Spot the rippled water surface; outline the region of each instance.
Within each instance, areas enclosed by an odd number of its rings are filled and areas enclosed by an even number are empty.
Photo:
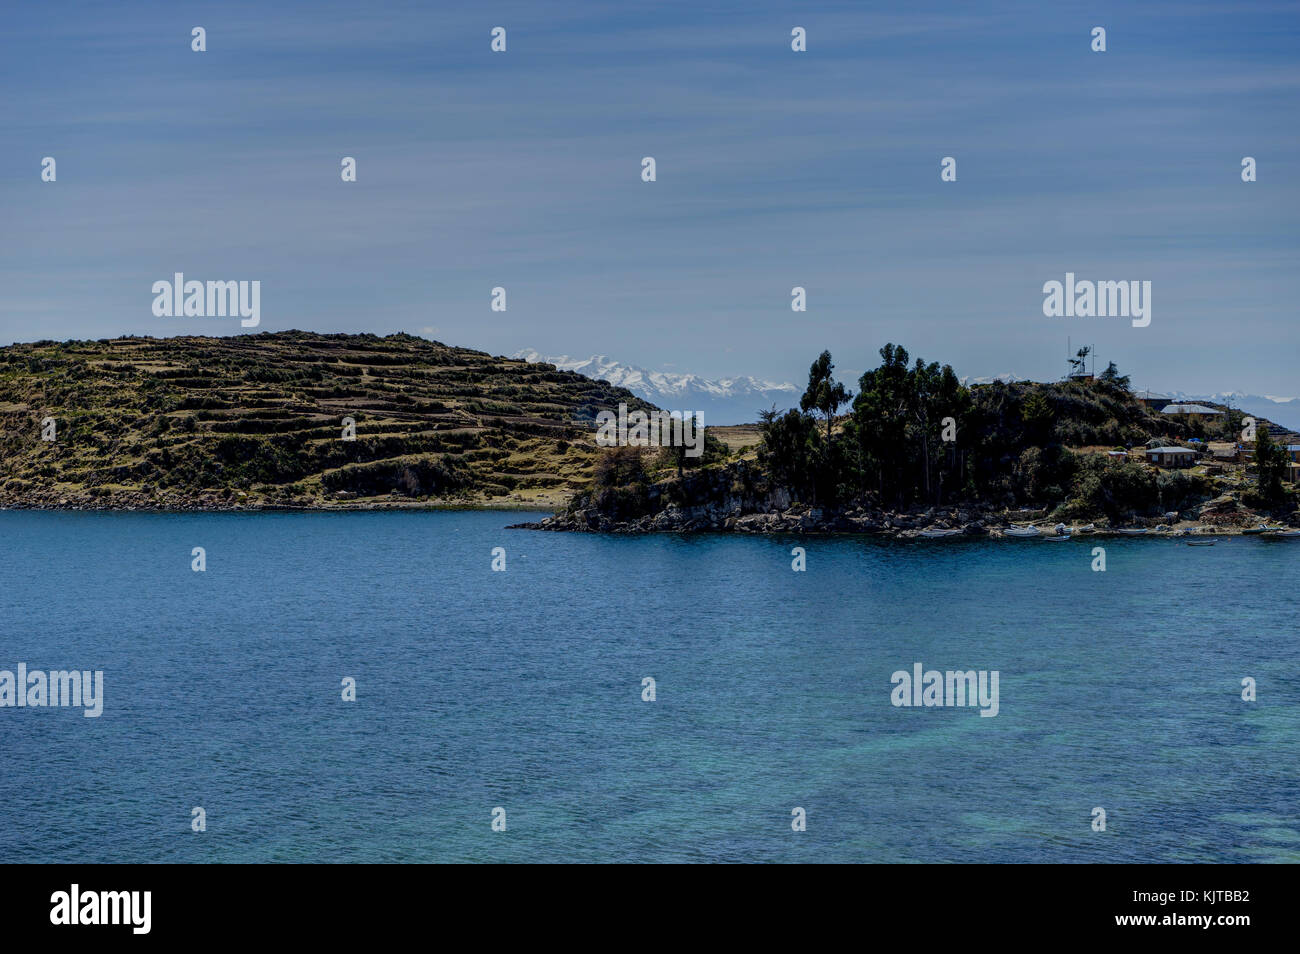
[[[106,707],[97,720],[72,709],[0,708],[0,861],[1300,861],[1300,544],[1236,538],[1202,549],[1163,539],[888,543],[865,539],[567,535],[503,529],[528,515],[490,512],[164,515],[0,512],[0,669],[103,669]],[[919,661],[928,669],[999,670],[999,715],[982,719],[975,708],[894,708],[889,677]],[[791,547],[807,549],[807,572],[791,572]],[[1092,546],[1106,546],[1107,572],[1092,572]],[[1258,680],[1258,702],[1241,701],[1242,678]],[[357,702],[340,700],[343,677],[357,679]],[[794,806],[807,809],[807,832],[790,830]],[[205,808],[207,832],[189,830],[193,807]],[[194,546],[206,548],[207,572],[190,570]],[[490,570],[495,546],[506,547],[507,572]],[[645,676],[657,680],[657,701],[640,699]],[[507,831],[490,829],[495,806],[506,809]],[[1106,809],[1107,831],[1091,830],[1093,808]]]

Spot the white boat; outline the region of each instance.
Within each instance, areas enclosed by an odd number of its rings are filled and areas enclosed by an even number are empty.
[[[1283,530],[1269,530],[1261,534],[1262,538],[1273,539],[1300,539],[1300,529],[1285,529]]]
[[[964,532],[960,529],[928,528],[918,534],[919,537],[929,539],[949,537],[959,535]]]
[[[1085,534],[1095,532],[1095,524],[1091,523],[1088,525],[1071,529],[1070,533],[1074,533]]]
[[[1117,533],[1124,535],[1140,535],[1145,534],[1148,532],[1146,528],[1122,528],[1117,530]]]
[[[1042,536],[1042,532],[1035,526],[1022,527],[1010,526],[1004,532],[1005,536],[1017,538],[1030,538]]]

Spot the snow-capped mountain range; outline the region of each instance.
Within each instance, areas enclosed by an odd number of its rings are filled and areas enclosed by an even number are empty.
[[[566,355],[548,356],[531,349],[524,349],[511,356],[516,359],[553,364],[560,370],[571,371],[623,387],[660,408],[699,412],[703,423],[721,425],[752,423],[758,421],[759,411],[774,406],[779,410],[797,405],[801,392],[794,384],[765,381],[749,376],[708,380],[693,374],[655,371],[621,363],[600,354],[585,359],[575,358]]]
[[[727,425],[757,422],[759,411],[774,406],[780,411],[796,406],[802,391],[793,384],[765,381],[749,376],[710,380],[691,374],[647,370],[633,365],[626,365],[600,354],[581,360],[564,355],[546,356],[532,349],[524,349],[511,356],[516,359],[554,364],[559,370],[568,370],[624,388],[663,409],[699,411],[705,424]],[[1208,402],[1228,405],[1300,432],[1300,398],[1253,394],[1231,391],[1208,394],[1166,391],[1172,402]],[[1013,373],[1005,373],[993,376],[961,378],[963,385],[987,384],[997,380],[1012,383],[1028,380]]]
[[[1233,391],[1221,392],[1213,394],[1196,394],[1179,391],[1163,392],[1168,393],[1174,400],[1180,402],[1208,402],[1230,406],[1248,414],[1264,418],[1294,431],[1300,431],[1300,398],[1257,395]]]
[[[974,377],[970,376],[963,376],[959,378],[961,384],[968,387],[972,385],[989,384],[999,381],[1006,383],[1016,383],[1028,380],[1012,373],[1004,373],[999,375]]]

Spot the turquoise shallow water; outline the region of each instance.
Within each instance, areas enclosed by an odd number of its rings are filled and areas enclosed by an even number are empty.
[[[1153,540],[889,543],[851,538],[607,537],[504,530],[529,515],[490,512],[152,515],[0,512],[0,668],[103,669],[106,710],[94,720],[76,710],[0,708],[0,862],[27,861],[1300,861],[1300,545],[1239,538],[1206,549]],[[894,708],[889,676],[919,661],[928,669],[999,670],[1000,715],[981,719],[974,708]],[[1091,546],[1106,546],[1108,572],[1092,573]],[[791,546],[806,548],[808,572],[791,572]],[[357,702],[340,701],[342,677],[357,678]],[[1240,700],[1242,677],[1258,680],[1258,702]],[[191,547],[207,549],[207,572],[191,572]],[[206,809],[208,831],[190,832],[192,807]],[[641,702],[642,677],[657,679],[657,702]],[[808,831],[791,831],[792,807],[807,809]],[[507,572],[490,571],[494,546],[506,547]],[[1091,831],[1093,807],[1106,808],[1107,832]],[[491,831],[493,807],[506,808],[507,831]]]

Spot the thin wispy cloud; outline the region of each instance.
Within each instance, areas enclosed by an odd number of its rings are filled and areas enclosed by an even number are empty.
[[[859,3],[641,11],[618,4],[505,4],[438,10],[416,3],[368,10],[328,2],[266,9],[260,5],[18,8],[3,38],[6,148],[0,156],[2,340],[238,331],[218,320],[162,321],[150,315],[150,283],[175,271],[260,278],[264,287],[263,327],[384,332],[437,327],[443,340],[503,354],[534,345],[556,353],[606,352],[648,367],[674,364],[700,374],[800,378],[812,353],[829,346],[844,367],[866,367],[889,338],[971,375],[1056,376],[1066,335],[1084,338],[1156,387],[1295,393],[1297,206],[1297,10],[1272,4],[1011,4],[989,14],[955,2],[864,10]],[[1040,311],[1042,282],[1083,270],[1154,281],[1156,318],[1148,329],[1046,320]],[[1099,23],[1110,31],[1106,55],[1088,50],[1088,30]],[[509,28],[508,53],[488,52],[489,28]],[[789,27],[809,29],[809,52],[790,53]],[[208,28],[209,53],[190,52],[189,27]],[[509,287],[509,311],[489,312],[489,289]],[[809,288],[809,311],[789,312],[791,286]],[[1258,157],[1259,182],[1240,182],[1241,156]],[[39,159],[57,157],[59,182],[39,182]],[[357,157],[359,182],[339,182],[339,159]],[[958,157],[958,182],[939,182],[939,159]],[[643,155],[659,160],[658,182],[639,181]]]

